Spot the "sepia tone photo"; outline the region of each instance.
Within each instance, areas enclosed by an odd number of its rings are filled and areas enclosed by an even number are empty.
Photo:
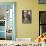
[[[22,10],[22,24],[30,24],[32,19],[31,20],[32,15],[31,10]]]

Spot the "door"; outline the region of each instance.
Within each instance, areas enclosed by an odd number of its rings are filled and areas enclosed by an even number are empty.
[[[3,16],[1,17],[3,18],[0,17],[0,20],[5,20],[5,24],[4,22],[5,26],[5,28],[2,28],[6,30],[2,33],[0,33],[1,37],[2,35],[5,39],[6,40],[15,40],[15,28],[16,30],[15,25],[15,3],[11,2],[12,3],[8,2],[10,3],[6,2],[2,2],[4,3],[0,3],[0,16]],[[2,12],[1,13],[1,11],[2,11]],[[4,35],[5,36],[3,36],[3,35]],[[1,39],[0,38],[0,40],[1,40]],[[3,39],[2,38],[2,40],[3,40]]]

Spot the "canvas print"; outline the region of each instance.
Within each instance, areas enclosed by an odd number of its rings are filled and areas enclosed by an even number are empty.
[[[22,24],[31,24],[32,18],[32,14],[31,10],[22,10]]]

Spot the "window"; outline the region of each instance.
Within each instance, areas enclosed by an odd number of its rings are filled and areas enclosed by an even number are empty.
[[[4,2],[6,3],[2,2],[4,3],[0,3],[0,40],[15,40],[15,3],[10,2],[12,3],[10,3],[6,2],[8,3]]]
[[[40,11],[39,14],[39,28],[40,26],[39,30],[40,28],[39,35],[45,32],[46,32],[46,11]]]
[[[46,0],[39,0],[39,3],[44,4],[46,3]]]

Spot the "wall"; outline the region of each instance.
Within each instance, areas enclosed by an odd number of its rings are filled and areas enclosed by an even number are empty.
[[[36,38],[38,36],[39,32],[39,11],[42,10],[40,11],[45,10],[46,10],[46,4],[38,4],[38,0],[2,0],[4,1],[1,0],[0,2],[16,2],[16,37],[19,38],[26,38],[24,37],[29,38]],[[24,9],[32,10],[32,23],[30,24],[22,24],[22,10],[26,10]]]

